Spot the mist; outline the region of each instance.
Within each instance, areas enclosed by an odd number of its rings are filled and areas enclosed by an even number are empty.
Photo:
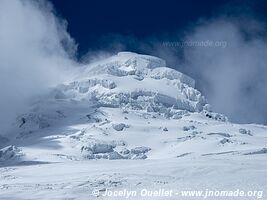
[[[0,134],[6,129],[19,113],[24,112],[28,109],[29,103],[29,99],[34,96],[41,94],[47,88],[68,79],[71,75],[69,71],[74,63],[73,58],[74,58],[77,46],[74,41],[66,31],[67,25],[66,21],[55,16],[53,6],[47,1],[21,0],[1,0],[0,3],[0,96],[0,124],[1,130]]]
[[[191,32],[187,34],[184,40],[194,42],[209,41],[211,45],[206,46],[197,44],[184,47],[184,60],[182,66],[184,71],[196,79],[199,88],[207,98],[215,111],[222,113],[229,117],[231,121],[242,123],[267,123],[267,56],[266,29],[265,25],[256,20],[249,18],[243,20],[224,17],[204,22],[193,28]]]

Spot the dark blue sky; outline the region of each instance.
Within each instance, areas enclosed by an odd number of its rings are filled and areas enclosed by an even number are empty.
[[[262,17],[267,13],[267,4],[265,0],[250,1],[244,0],[89,0],[77,0],[73,1],[59,0],[51,0],[58,15],[68,21],[68,30],[71,35],[79,45],[78,52],[79,57],[88,51],[102,50],[114,48],[112,41],[126,43],[126,50],[139,51],[138,45],[134,45],[127,41],[127,37],[135,38],[139,42],[145,38],[158,37],[162,37],[162,35],[171,34],[188,26],[192,23],[195,23],[198,19],[203,18],[208,19],[217,15],[222,12],[227,12],[228,15],[235,14],[239,12],[248,13],[252,10]],[[121,40],[121,36],[124,36],[124,41],[117,41]]]

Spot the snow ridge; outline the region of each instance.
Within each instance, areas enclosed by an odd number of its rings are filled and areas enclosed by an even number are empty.
[[[171,108],[176,109],[187,110],[191,112],[199,112],[208,107],[206,99],[194,87],[195,83],[193,79],[173,69],[166,67],[166,62],[162,59],[151,56],[140,55],[135,53],[126,52],[122,52],[117,55],[96,64],[92,64],[86,67],[82,73],[81,77],[73,82],[61,85],[55,89],[54,94],[56,99],[69,99],[94,101],[104,106],[115,107],[128,107],[134,109],[139,109],[156,112],[162,108],[166,109]]]

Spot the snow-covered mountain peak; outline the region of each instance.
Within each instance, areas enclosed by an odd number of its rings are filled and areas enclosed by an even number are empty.
[[[180,112],[180,110],[184,110],[192,112],[199,112],[208,108],[208,104],[199,91],[194,88],[195,83],[193,79],[174,69],[168,68],[165,61],[156,57],[128,52],[121,52],[116,55],[101,61],[83,67],[80,74],[75,81],[61,85],[54,90],[52,94],[57,99],[70,99],[78,101],[85,100],[92,102],[101,106],[114,107],[137,110],[145,110],[149,112],[160,112],[165,114],[170,117],[176,116],[176,112]]]

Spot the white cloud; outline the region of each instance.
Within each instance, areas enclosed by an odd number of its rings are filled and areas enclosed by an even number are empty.
[[[66,22],[55,17],[53,10],[52,5],[45,1],[23,0],[1,0],[0,3],[0,126],[2,131],[15,116],[20,112],[26,110],[27,104],[27,100],[31,97],[38,94],[46,88],[64,80],[69,77],[68,70],[72,63],[70,57],[76,50],[76,45],[72,39],[66,31]]]
[[[209,40],[212,41],[224,41],[228,44],[225,48],[219,47],[201,47],[185,48],[185,66],[188,72],[197,78],[197,80],[212,106],[216,111],[227,114],[232,120],[240,122],[248,122],[267,123],[267,78],[267,43],[263,33],[266,32],[266,27],[262,24],[249,18],[245,21],[237,19],[220,18],[205,23],[198,26],[187,36],[186,40],[201,41]]]

